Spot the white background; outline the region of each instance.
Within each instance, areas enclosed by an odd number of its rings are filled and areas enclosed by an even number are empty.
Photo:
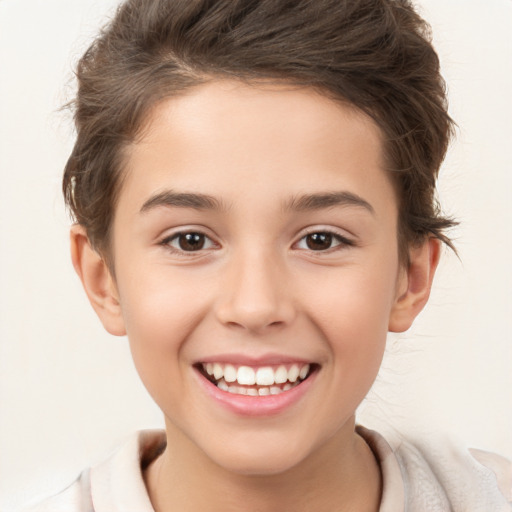
[[[107,336],[89,306],[69,262],[67,234],[69,224],[60,195],[60,175],[72,145],[70,115],[56,111],[71,95],[72,68],[115,0],[0,0],[0,510],[10,511],[25,501],[62,489],[85,467],[100,460],[134,429],[163,425],[161,416],[139,381],[131,362],[126,340]],[[361,420],[370,426],[388,423],[411,433],[446,431],[471,446],[497,451],[512,457],[512,61],[512,0],[421,0],[421,11],[431,23],[450,93],[451,113],[461,128],[441,172],[440,195],[446,212],[459,218],[463,224],[454,231],[461,261],[446,251],[430,303],[410,332],[390,340],[389,352],[375,388],[362,409]]]

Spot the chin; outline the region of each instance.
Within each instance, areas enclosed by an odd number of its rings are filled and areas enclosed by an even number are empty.
[[[234,443],[212,450],[206,454],[216,465],[220,466],[228,472],[239,475],[260,477],[273,476],[285,473],[300,465],[304,462],[308,455],[307,451],[298,443],[274,443],[267,441],[255,441],[251,443],[244,443],[241,447],[240,444]]]
[[[244,456],[232,457],[228,460],[224,461],[219,461],[224,469],[228,472],[243,476],[263,477],[280,475],[285,473],[300,464],[300,460],[295,457],[287,457],[280,454],[276,457],[270,457],[267,455],[263,457],[261,455],[249,457]]]

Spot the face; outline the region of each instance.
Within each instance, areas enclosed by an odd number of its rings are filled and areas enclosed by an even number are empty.
[[[384,349],[390,317],[403,287],[397,249],[397,206],[393,186],[383,170],[379,128],[366,116],[309,90],[278,86],[253,86],[219,81],[198,87],[186,95],[158,104],[141,139],[127,152],[126,174],[113,223],[113,250],[117,298],[137,370],[150,393],[165,414],[168,433],[194,456],[203,457],[229,470],[247,474],[266,474],[284,471],[328,452],[335,443],[348,442],[353,434],[353,414],[376,377]]]

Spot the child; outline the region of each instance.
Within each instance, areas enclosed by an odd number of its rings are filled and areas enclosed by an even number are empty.
[[[105,463],[84,472],[72,486],[33,510],[160,512],[210,510],[490,511],[510,510],[510,465],[498,456],[402,443],[394,448],[378,433],[355,425],[355,411],[376,378],[388,331],[404,332],[427,302],[442,243],[452,245],[445,232],[454,223],[439,213],[435,200],[435,180],[452,132],[437,57],[428,39],[428,28],[405,0],[227,1],[134,0],[126,2],[79,63],[76,108],[77,141],[65,170],[64,193],[77,223],[71,229],[72,260],[90,301],[108,332],[127,336],[140,377],[165,416],[166,432],[142,432]]]

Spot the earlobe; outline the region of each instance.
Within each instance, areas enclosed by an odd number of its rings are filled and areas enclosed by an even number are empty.
[[[413,247],[410,251],[410,264],[407,269],[404,269],[397,290],[397,296],[391,312],[388,329],[392,332],[403,332],[410,328],[414,320],[426,304],[430,295],[434,275],[439,261],[440,253],[440,241],[435,238],[429,238],[419,246]]]
[[[115,282],[107,265],[98,252],[92,248],[85,230],[81,225],[73,225],[70,232],[71,254],[73,265],[81,281],[90,302],[105,328],[111,334],[121,336],[126,334],[121,308]]]

